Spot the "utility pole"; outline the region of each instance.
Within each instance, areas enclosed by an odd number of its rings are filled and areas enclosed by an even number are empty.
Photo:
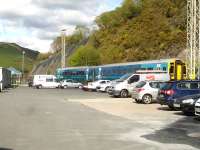
[[[23,51],[22,54],[22,81],[24,81],[24,68],[25,56],[25,51]]]
[[[188,71],[187,69],[189,79],[195,79],[196,77],[200,78],[200,0],[187,0],[187,52],[186,57],[187,65]]]
[[[66,66],[66,58],[65,60],[66,56],[66,39],[65,41],[66,35],[66,29],[63,29],[61,32],[61,42],[62,46],[61,55],[61,68],[65,68]]]

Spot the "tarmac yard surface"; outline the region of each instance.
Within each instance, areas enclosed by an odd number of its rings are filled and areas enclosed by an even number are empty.
[[[196,150],[200,149],[200,122],[194,117],[190,117],[184,116],[180,111],[169,111],[166,107],[162,107],[157,104],[146,105],[133,103],[131,99],[110,98],[106,93],[86,92],[76,89],[68,89],[64,90],[58,89],[42,89],[40,90],[24,87],[0,93],[0,116],[1,120],[0,127],[0,149],[21,150],[135,150]]]

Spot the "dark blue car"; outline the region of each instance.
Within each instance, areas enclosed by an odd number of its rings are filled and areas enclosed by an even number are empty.
[[[190,95],[199,94],[200,92],[200,80],[193,80],[195,81],[188,80],[185,80],[181,81],[172,81],[164,83],[159,92],[158,97],[158,102],[162,105],[168,105],[169,108],[174,109],[174,99],[175,99],[186,96]]]

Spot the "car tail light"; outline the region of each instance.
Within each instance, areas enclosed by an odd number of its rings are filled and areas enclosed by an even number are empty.
[[[170,96],[174,94],[175,93],[174,90],[167,90],[166,89],[165,94]]]
[[[145,90],[142,88],[138,88],[136,91],[139,93]]]

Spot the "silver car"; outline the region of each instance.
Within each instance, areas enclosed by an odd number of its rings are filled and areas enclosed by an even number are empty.
[[[82,83],[80,83],[76,81],[70,79],[68,80],[63,80],[61,83],[60,87],[65,89],[69,87],[70,88],[81,88],[83,86]]]
[[[132,94],[132,98],[135,99],[136,102],[139,103],[144,102],[142,103],[149,104],[153,102],[157,101],[157,98],[159,90],[163,83],[164,82],[158,81],[142,81],[140,82],[139,82],[133,90]]]
[[[200,116],[200,99],[196,102],[195,107],[195,115]]]

